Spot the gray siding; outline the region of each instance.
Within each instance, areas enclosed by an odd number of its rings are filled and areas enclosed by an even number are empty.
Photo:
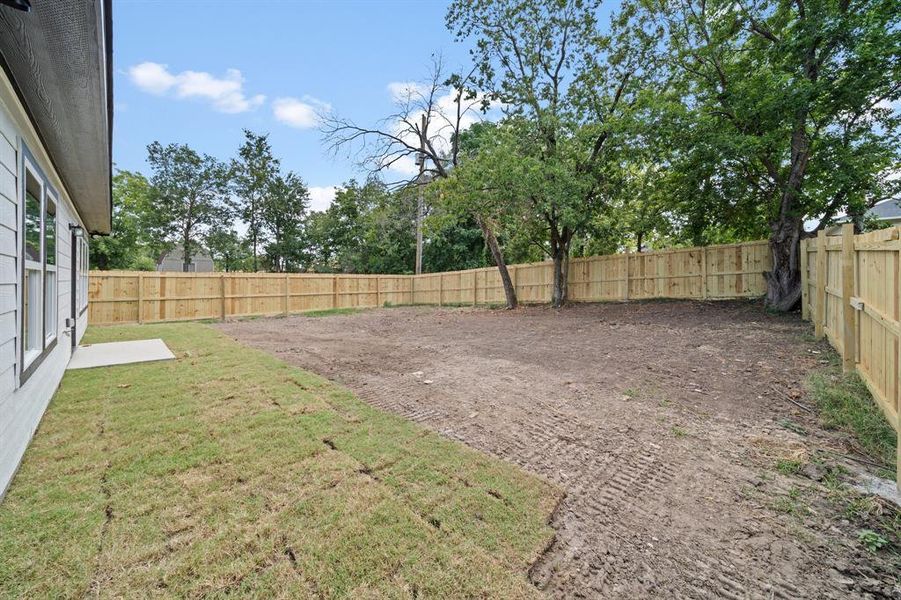
[[[162,256],[157,264],[157,271],[164,272],[183,272],[183,252],[177,248]],[[215,272],[215,267],[214,262],[211,257],[203,253],[198,253],[192,258],[191,269],[192,272]]]
[[[17,135],[11,120],[6,111],[0,105],[0,319],[4,324],[0,329],[0,415],[7,413],[4,402],[11,394],[15,387],[18,347],[16,346],[18,326],[18,262],[17,257],[18,227],[17,208],[18,184]],[[0,466],[0,490],[3,489],[3,467]],[[5,462],[2,457],[4,448],[0,448],[0,465]]]
[[[24,114],[19,106],[8,106],[0,94],[0,499],[4,494],[45,411],[61,380],[71,355],[71,335],[64,322],[71,316],[71,244],[69,223],[83,224],[47,160],[42,158],[43,153],[32,133],[14,122],[13,111],[18,111],[20,125]],[[39,167],[49,176],[58,193],[57,282],[58,299],[57,343],[33,374],[21,385],[19,379],[19,345],[21,289],[20,236],[20,178],[19,171],[20,145],[23,137],[36,158]],[[87,324],[87,311],[78,319],[79,340]],[[0,85],[4,78],[0,72]]]

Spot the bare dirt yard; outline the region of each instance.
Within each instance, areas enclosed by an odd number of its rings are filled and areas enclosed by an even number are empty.
[[[562,310],[531,306],[514,311],[460,308],[391,308],[323,318],[295,317],[229,322],[219,327],[237,339],[348,386],[368,402],[542,476],[567,492],[551,521],[557,537],[528,573],[534,585],[555,597],[653,597],[814,598],[899,597],[897,554],[870,551],[860,542],[861,516],[836,499],[849,475],[826,450],[851,453],[844,435],[822,430],[815,416],[796,405],[809,403],[803,384],[810,372],[827,361],[828,350],[809,336],[807,325],[792,317],[769,315],[755,302],[651,302],[571,306]]]

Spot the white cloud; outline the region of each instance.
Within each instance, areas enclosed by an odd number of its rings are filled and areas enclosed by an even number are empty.
[[[301,99],[290,97],[278,98],[272,102],[274,118],[287,125],[300,129],[305,129],[317,127],[319,123],[319,113],[330,111],[331,105],[309,96],[305,96]]]
[[[159,95],[163,94],[175,85],[177,78],[168,72],[166,65],[150,62],[145,62],[131,67],[128,72],[133,82],[145,91]]]
[[[393,101],[402,103],[415,98],[420,97],[428,92],[428,87],[421,83],[420,82],[391,82],[386,86]]]
[[[327,186],[321,187],[313,186],[309,188],[310,201],[311,199],[310,210],[323,211],[327,209],[334,199],[337,190],[337,186]]]
[[[884,109],[889,109],[896,112],[901,111],[901,99],[890,101],[887,99],[881,99],[874,107]]]
[[[225,113],[241,113],[257,108],[265,102],[265,96],[260,94],[247,97],[244,90],[244,78],[238,69],[228,69],[222,79],[206,72],[188,70],[180,73],[171,73],[167,65],[151,62],[145,62],[131,67],[128,72],[133,83],[146,92],[162,96],[171,94],[180,99],[199,99],[209,101],[216,110]]]
[[[398,158],[392,162],[388,170],[389,170],[406,178],[412,178],[419,173],[419,166],[415,164],[415,159],[413,155],[405,155]]]

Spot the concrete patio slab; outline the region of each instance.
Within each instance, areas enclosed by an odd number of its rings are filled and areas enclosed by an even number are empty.
[[[144,340],[93,344],[79,346],[75,351],[66,369],[79,369],[144,362],[175,359],[174,355],[160,338]]]

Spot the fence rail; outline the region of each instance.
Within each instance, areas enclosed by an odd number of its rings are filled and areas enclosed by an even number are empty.
[[[898,449],[898,485],[901,490],[901,368],[901,261],[901,227],[857,235],[853,234],[853,225],[843,225],[842,236],[826,236],[822,230],[816,239],[803,240],[801,244],[802,298],[802,318],[813,321],[816,335],[827,339],[841,354],[845,372],[856,370],[869,389],[888,420],[899,434]]]
[[[89,289],[89,319],[92,324],[141,323],[285,314],[337,308],[373,307],[391,304],[453,305],[466,304],[494,304],[504,302],[503,286],[496,267],[417,275],[396,275],[136,272],[128,271],[91,271]],[[746,243],[571,259],[568,277],[569,298],[574,301],[593,301],[661,298],[733,298],[761,296],[766,290],[762,273],[769,268],[770,260],[766,242]],[[552,262],[510,265],[510,272],[521,303],[550,302],[552,287]]]

